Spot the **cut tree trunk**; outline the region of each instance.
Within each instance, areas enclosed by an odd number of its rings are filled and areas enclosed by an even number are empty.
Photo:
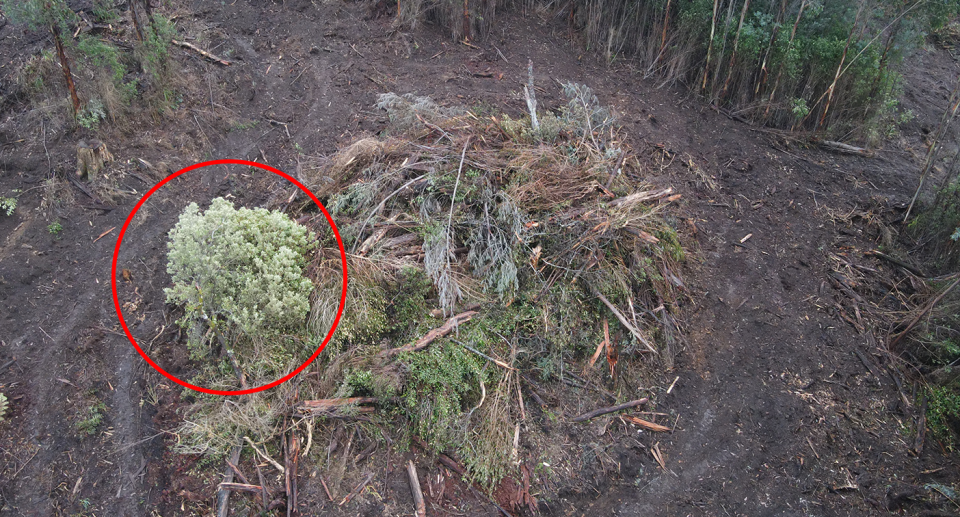
[[[145,34],[143,28],[143,23],[141,19],[140,8],[142,7],[140,4],[140,0],[129,0],[128,3],[131,19],[135,29],[134,33],[137,40],[141,42],[145,41]]]
[[[113,161],[114,157],[107,149],[104,143],[97,140],[93,140],[88,144],[82,141],[78,142],[77,157],[77,166],[76,175],[80,178],[84,178],[90,181],[94,180],[106,163]]]

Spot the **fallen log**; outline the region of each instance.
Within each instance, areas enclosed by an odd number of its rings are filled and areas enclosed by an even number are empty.
[[[637,203],[650,200],[658,199],[669,196],[674,192],[671,186],[667,188],[658,190],[637,192],[614,200],[609,202],[608,207],[628,206]]]
[[[451,318],[442,326],[430,331],[423,337],[414,343],[391,349],[381,352],[381,356],[386,356],[395,355],[404,352],[413,352],[421,350],[429,346],[432,342],[449,334],[459,325],[468,321],[479,312],[474,311],[466,311]]]
[[[262,493],[262,486],[249,484],[228,482],[223,482],[218,485],[219,490],[230,491],[240,491],[253,493],[258,495]]]
[[[234,470],[229,463],[235,464],[239,462],[241,450],[241,446],[235,446],[231,452],[230,459],[224,473],[224,482],[218,487],[215,508],[216,510],[215,515],[218,517],[226,517],[229,511],[229,496],[230,490],[222,485],[232,485],[234,477]]]
[[[176,40],[171,40],[172,43],[183,48],[191,50],[212,61],[225,66],[230,66],[231,62],[223,59],[211,53],[201,49],[187,42]]]
[[[854,146],[840,142],[825,140],[815,141],[820,147],[828,151],[844,154],[856,155],[866,157],[873,157],[874,155],[873,151],[863,148]]]
[[[416,513],[418,517],[426,517],[426,507],[416,468],[412,460],[408,460],[407,470],[412,494],[415,504]]]
[[[290,431],[289,439],[285,440],[284,454],[285,458],[285,485],[287,504],[287,517],[293,517],[297,515],[297,470],[300,445],[295,432],[295,426]]]
[[[339,407],[350,405],[369,404],[378,402],[378,399],[374,397],[352,397],[348,398],[342,398],[320,399],[302,401],[298,407],[316,410],[330,410]]]
[[[649,401],[646,397],[615,406],[600,408],[578,416],[570,420],[573,422],[582,422],[587,421],[596,417],[615,412],[640,406],[645,404]]]
[[[376,411],[376,408],[372,406],[360,405],[377,403],[379,399],[371,397],[352,397],[350,398],[340,398],[309,400],[301,402],[296,408],[296,412],[303,416],[317,416],[340,417],[348,416],[358,413],[372,413]]]

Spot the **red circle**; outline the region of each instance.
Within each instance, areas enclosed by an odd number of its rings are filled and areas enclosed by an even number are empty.
[[[225,396],[251,394],[275,387],[287,381],[299,373],[315,360],[331,339],[344,311],[348,275],[345,248],[335,223],[323,205],[312,192],[294,178],[275,168],[252,161],[232,159],[222,159],[198,163],[175,172],[158,183],[142,197],[127,218],[118,236],[114,250],[111,273],[111,280],[114,303],[120,323],[126,335],[139,354],[155,369],[165,377],[182,386],[200,392]],[[221,164],[236,164],[259,168],[277,174],[292,183],[309,196],[323,214],[331,226],[339,248],[342,265],[343,281],[337,315],[325,338],[314,354],[295,370],[282,378],[262,386],[241,390],[215,390],[197,386],[182,380],[166,371],[153,361],[140,347],[131,333],[122,314],[117,289],[117,266],[119,251],[128,226],[145,201],[160,188],[170,181],[189,171],[208,166]]]

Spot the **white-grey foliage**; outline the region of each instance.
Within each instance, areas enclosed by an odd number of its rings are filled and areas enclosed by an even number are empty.
[[[483,213],[468,222],[471,226],[467,244],[470,250],[467,257],[475,276],[482,278],[486,287],[494,290],[501,296],[513,295],[518,287],[518,269],[514,258],[524,232],[524,219],[523,214],[512,200],[503,192],[494,193],[490,188],[485,188],[481,196]]]
[[[410,93],[399,95],[392,92],[380,94],[376,106],[386,111],[392,124],[399,129],[403,130],[412,128],[422,124],[420,119],[433,123],[462,114],[464,110],[456,108],[448,108],[437,105],[433,100],[425,96],[416,96]]]
[[[239,331],[249,336],[261,336],[272,332],[289,330],[302,325],[310,309],[309,296],[313,287],[311,281],[303,276],[308,251],[314,247],[314,239],[311,233],[282,213],[263,209],[235,209],[229,201],[217,197],[205,212],[201,212],[197,204],[191,203],[184,211],[170,234],[167,269],[175,285],[165,290],[167,302],[184,305],[185,314],[182,324],[188,328],[188,339],[194,347],[199,346],[210,327],[220,331]]]
[[[581,84],[572,82],[562,83],[563,94],[569,100],[563,109],[564,117],[568,123],[578,128],[580,135],[595,132],[603,132],[616,122],[616,115],[608,108],[602,106],[590,87]]]
[[[452,314],[455,304],[461,297],[460,286],[452,275],[451,261],[453,236],[447,232],[452,232],[452,228],[448,228],[434,223],[424,237],[423,249],[424,253],[424,269],[433,281],[437,289],[441,307],[446,315]]]

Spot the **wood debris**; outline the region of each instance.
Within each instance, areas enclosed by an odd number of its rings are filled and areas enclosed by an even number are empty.
[[[627,415],[623,415],[622,418],[637,425],[649,430],[656,432],[669,432],[673,430],[668,427],[658,424],[636,417]]]
[[[660,467],[665,471],[667,470],[663,456],[659,448],[659,441],[650,449],[652,455],[657,462]]]
[[[412,495],[414,500],[416,513],[418,517],[426,517],[426,506],[416,468],[412,460],[408,460],[407,471]]]
[[[841,154],[847,154],[865,157],[874,157],[874,152],[868,149],[854,146],[840,142],[825,140],[819,140],[814,142],[816,143],[825,150]]]
[[[642,398],[615,406],[611,406],[598,409],[583,414],[576,417],[571,420],[573,422],[580,422],[587,421],[593,418],[607,414],[644,405],[648,402],[648,398]]]
[[[225,470],[223,482],[219,486],[217,492],[215,508],[215,513],[217,517],[227,517],[229,510],[229,496],[231,489],[226,487],[234,485],[234,469],[230,466],[239,462],[241,450],[241,446],[235,446],[232,451]]]
[[[226,66],[230,66],[232,63],[211,53],[201,49],[187,42],[174,39],[170,42],[183,48],[191,50],[197,53],[211,61]]]
[[[218,486],[219,490],[230,491],[242,491],[257,494],[262,493],[262,486],[243,483],[221,482]]]
[[[339,506],[342,506],[348,502],[354,497],[362,492],[362,491],[369,483],[373,479],[374,475],[373,473],[368,473],[364,480],[359,483],[355,489],[345,496],[343,500],[339,504]]]
[[[468,321],[479,312],[473,311],[466,311],[451,318],[442,326],[430,331],[423,337],[414,343],[383,351],[380,355],[387,356],[395,355],[404,352],[414,352],[424,349],[437,339],[444,337],[452,332],[459,325]]]

